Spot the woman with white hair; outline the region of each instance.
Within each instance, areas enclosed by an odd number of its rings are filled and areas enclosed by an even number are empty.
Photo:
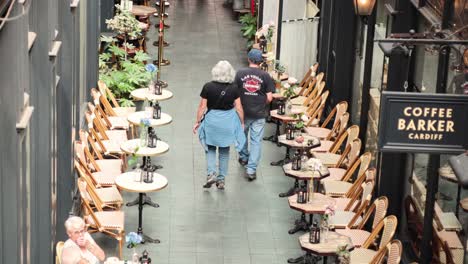
[[[104,251],[98,246],[90,235],[86,230],[85,223],[82,218],[75,216],[70,216],[65,222],[65,227],[69,238],[64,244],[61,257],[61,264],[96,264],[101,263],[98,261],[104,261],[105,257]]]
[[[245,136],[243,132],[244,120],[244,116],[240,98],[239,90],[234,83],[235,71],[229,62],[222,60],[215,65],[212,70],[212,81],[205,84],[200,94],[201,98],[197,112],[196,121],[193,130],[194,135],[198,131],[200,141],[204,148],[206,153],[207,167],[207,179],[204,188],[210,188],[215,182],[218,189],[224,189],[225,185],[225,179],[228,171],[229,151],[230,145],[235,144],[236,148],[239,152],[245,142]],[[219,171],[216,167],[216,152],[217,148],[219,153]]]

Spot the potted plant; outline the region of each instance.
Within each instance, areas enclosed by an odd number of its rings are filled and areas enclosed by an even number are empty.
[[[251,13],[248,13],[240,17],[239,21],[242,25],[241,30],[243,37],[247,39],[247,48],[249,51],[252,47],[254,43],[255,39],[255,35],[257,31],[257,19],[256,15],[252,15]]]
[[[339,245],[337,248],[337,253],[336,251],[337,259],[337,264],[349,264],[350,262],[350,253],[348,249],[348,245],[346,244],[342,245]]]
[[[139,263],[139,257],[135,250],[136,246],[142,242],[142,237],[140,234],[133,232],[131,232],[127,234],[125,240],[126,238],[127,248],[133,249],[132,259],[133,263]]]
[[[141,35],[141,31],[138,20],[129,12],[125,10],[121,10],[119,5],[116,5],[118,12],[112,19],[106,20],[107,26],[118,34],[123,37],[123,42],[122,47],[119,47],[117,38],[102,36],[100,41],[106,44],[99,56],[99,77],[112,91],[118,100],[121,106],[134,106],[133,101],[129,99],[131,92],[135,89],[147,86],[155,71],[151,71],[145,68],[145,62],[151,59],[149,55],[141,50],[137,50],[133,44],[128,41],[134,39]],[[129,56],[130,51],[135,55]]]

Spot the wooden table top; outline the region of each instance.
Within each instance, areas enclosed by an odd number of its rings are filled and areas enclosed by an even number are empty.
[[[299,242],[303,250],[308,251],[314,254],[322,256],[332,256],[336,255],[336,253],[338,246],[348,244],[348,251],[354,247],[350,238],[332,231],[329,231],[328,236],[326,242],[322,242],[315,244],[309,243],[309,232],[299,237]],[[322,236],[321,239],[322,241]]]
[[[146,193],[151,192],[158,191],[164,188],[168,185],[168,181],[166,177],[156,173],[153,174],[153,183],[146,183],[142,181],[140,182],[134,180],[138,172],[132,171],[118,175],[115,180],[116,185],[121,189],[129,192]]]
[[[439,175],[440,177],[446,180],[451,182],[456,183],[458,184],[458,180],[453,171],[451,168],[452,167],[441,167],[438,169]]]
[[[147,16],[153,14],[157,12],[157,9],[153,7],[141,5],[133,5],[132,8],[131,13],[136,16]]]
[[[312,199],[308,202],[303,204],[299,203],[297,203],[297,194],[288,197],[288,201],[290,208],[294,209],[307,214],[324,214],[327,207],[328,206],[333,204],[336,203],[333,198],[332,198],[320,193],[313,193],[313,195]]]
[[[159,119],[155,119],[151,118],[149,119],[150,123],[150,125],[148,126],[154,127],[166,125],[171,123],[173,118],[169,115],[165,113],[161,113],[161,118]],[[141,119],[146,117],[146,111],[139,111],[131,114],[127,117],[128,121],[133,124],[138,125],[140,124],[141,120]]]
[[[292,148],[311,149],[320,146],[320,141],[317,137],[311,136],[307,134],[302,134],[303,138],[304,136],[304,141],[301,143],[299,143],[294,140],[287,140],[286,137],[286,133],[282,135],[278,136],[278,143],[289,147]],[[308,143],[309,139],[313,141],[313,145],[309,146]]]
[[[121,150],[127,154],[133,154],[137,156],[158,156],[163,154],[169,151],[169,145],[166,143],[162,141],[157,140],[156,148],[142,147],[138,144],[140,144],[140,139],[138,138],[134,139],[123,142],[120,146]],[[135,151],[138,146],[138,151],[135,152]]]
[[[279,115],[277,111],[278,110],[271,110],[270,112],[270,116],[275,119],[277,119],[283,122],[290,122],[297,121],[300,119],[298,118],[294,118],[293,115],[296,114],[298,115],[306,112],[307,111],[307,107],[303,106],[293,105],[292,109],[291,110],[291,114],[289,115]]]
[[[289,79],[289,75],[286,73],[282,73],[280,76],[280,80],[283,81],[287,80]],[[271,71],[273,72],[269,72],[270,76],[275,80],[278,80],[278,73],[275,71]]]
[[[162,101],[167,100],[173,97],[173,93],[166,89],[162,89],[162,94],[160,95],[156,95],[152,93],[149,92],[149,88],[138,88],[140,89],[136,89],[131,92],[131,96],[136,100],[143,100],[158,101]]]

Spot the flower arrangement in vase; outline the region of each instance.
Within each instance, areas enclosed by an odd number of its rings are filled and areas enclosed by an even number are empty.
[[[334,204],[331,204],[326,207],[324,215],[322,217],[321,227],[323,234],[322,238],[323,236],[324,241],[326,241],[328,237],[328,232],[330,228],[329,221],[330,216],[334,215],[335,211],[336,208]]]
[[[146,64],[145,67],[146,71],[150,73],[151,75],[151,79],[148,87],[151,94],[154,94],[155,90],[155,85],[154,78],[156,73],[158,69],[156,65],[149,63],[151,64]]]
[[[348,249],[348,245],[346,244],[342,245],[338,245],[336,253],[337,257],[337,263],[340,264],[350,264],[350,253]]]
[[[140,234],[133,232],[131,232],[127,234],[125,240],[126,238],[127,248],[133,249],[132,259],[132,263],[136,264],[139,263],[139,257],[135,250],[136,246],[142,242],[142,237]]]
[[[148,138],[148,127],[150,126],[150,122],[149,118],[142,118],[140,122],[140,145],[141,147],[145,147],[147,145],[148,141],[147,136]]]
[[[273,21],[268,22],[270,23],[265,24],[258,30],[257,30],[256,34],[255,34],[257,38],[259,38],[263,36],[267,41],[267,52],[271,52],[272,50],[273,38],[275,31],[275,25]]]

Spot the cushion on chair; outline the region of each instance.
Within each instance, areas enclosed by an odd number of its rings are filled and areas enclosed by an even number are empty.
[[[378,252],[373,250],[361,248],[357,248],[350,252],[350,263],[353,264],[367,264],[371,262],[374,257],[377,253]]]
[[[98,212],[94,212],[95,215],[102,227],[107,228],[124,230],[124,212],[120,211],[100,211]],[[87,216],[86,219],[88,223],[92,226],[96,225],[95,224],[94,220],[91,216]]]
[[[129,123],[126,117],[116,116],[109,116],[108,118],[111,124],[111,129],[116,129],[114,128],[121,129],[128,129],[129,127]]]
[[[136,107],[115,107],[117,108],[113,108],[113,110],[116,114],[117,116],[126,117],[130,114],[135,112],[136,111]]]
[[[336,166],[336,165],[341,157],[342,156],[338,154],[326,153],[314,153],[315,158],[320,159],[324,165],[328,167],[332,167]]]
[[[367,239],[368,238],[370,234],[368,231],[357,229],[340,229],[336,230],[336,232],[342,235],[348,236],[351,240],[354,246],[357,247],[361,247]]]
[[[329,180],[339,181],[343,178],[346,172],[346,169],[338,168],[328,168],[330,175],[320,180],[320,181],[322,185],[324,181],[331,181]]]
[[[355,213],[351,211],[343,211],[339,210],[341,211],[335,211],[335,214],[330,217],[328,221],[329,225],[334,225],[336,229],[337,228],[346,228],[346,227],[351,220],[355,215]],[[354,226],[357,226],[358,223],[359,225],[360,219],[357,220]]]
[[[104,203],[122,203],[123,201],[123,199],[120,192],[119,191],[116,186],[110,186],[112,187],[102,188],[97,188],[96,191],[97,194]]]
[[[115,179],[119,174],[113,174],[106,172],[94,172],[96,173],[92,173],[92,176],[98,185],[108,186],[115,185]]]
[[[106,132],[105,132],[109,139],[109,140],[114,141],[120,144],[121,143],[128,140],[127,131],[123,130],[106,130]]]
[[[305,130],[307,134],[313,136],[317,137],[321,139],[325,139],[329,134],[331,130],[327,128],[315,127],[306,127]]]
[[[335,181],[329,180],[331,181],[324,181],[323,184],[323,189],[325,193],[325,194],[333,196],[344,196],[351,187],[352,183],[340,181]]]
[[[317,152],[328,152],[330,148],[333,144],[335,142],[326,140],[322,140],[320,141],[321,145],[320,146],[312,149],[311,150],[312,153]]]
[[[100,160],[96,160],[97,165],[99,166],[100,170],[117,174],[122,173],[122,171],[123,161],[120,159],[104,159]]]

